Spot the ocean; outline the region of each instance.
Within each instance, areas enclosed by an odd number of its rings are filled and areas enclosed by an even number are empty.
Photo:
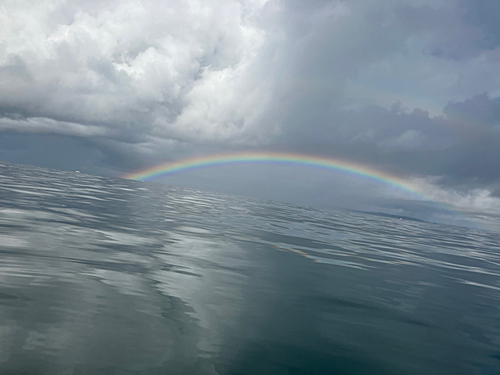
[[[412,374],[500,374],[500,233],[354,212],[314,209],[283,203],[199,191],[186,188],[0,163],[0,374]]]

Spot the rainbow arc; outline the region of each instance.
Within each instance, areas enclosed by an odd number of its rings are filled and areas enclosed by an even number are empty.
[[[403,179],[388,173],[369,167],[344,160],[332,158],[321,157],[295,153],[257,152],[241,152],[239,153],[223,154],[206,156],[191,158],[166,163],[127,174],[123,177],[129,179],[150,181],[159,178],[191,170],[205,168],[239,164],[256,164],[260,163],[271,164],[291,165],[318,168],[345,173],[376,181],[383,184],[415,194],[425,199],[430,200],[430,198],[426,196],[410,183]]]
[[[449,212],[465,219],[475,227],[480,227],[477,223],[464,215],[448,204],[433,200],[417,187],[406,180],[392,174],[363,165],[340,159],[315,156],[305,154],[276,152],[239,152],[237,153],[221,154],[190,158],[166,163],[134,172],[124,175],[124,178],[136,180],[149,181],[192,170],[242,164],[269,164],[288,165],[317,168],[349,174],[380,183],[390,187],[407,192],[424,200],[435,202]]]

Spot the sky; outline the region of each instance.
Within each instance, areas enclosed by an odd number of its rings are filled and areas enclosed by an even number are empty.
[[[221,167],[183,173],[157,181],[162,182],[327,208],[337,207],[386,212],[451,223],[472,220],[487,228],[500,227],[500,8],[499,0],[263,0],[161,1],[3,0],[0,4],[0,160],[119,177],[131,171],[189,157],[243,151],[291,152],[338,158],[399,176],[409,181],[431,200],[423,201],[378,183],[343,174],[302,168],[265,165]]]

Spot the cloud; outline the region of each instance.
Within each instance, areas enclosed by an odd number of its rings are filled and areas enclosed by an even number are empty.
[[[478,2],[471,0],[461,1],[466,11],[464,18],[469,22],[482,30],[483,34],[483,38],[482,42],[483,47],[493,49],[500,45],[500,26],[497,21],[497,17],[500,13],[500,4],[494,0],[486,0]]]
[[[463,52],[474,48],[469,57],[484,56],[493,49],[481,50],[479,40],[489,34],[473,22],[467,22],[465,15],[475,13],[475,19],[484,14],[484,8],[458,7],[452,1],[430,2],[363,1],[359,2],[315,1],[306,5],[295,1],[222,1],[181,3],[177,2],[129,1],[84,2],[47,0],[32,7],[21,1],[8,4],[8,15],[3,21],[0,79],[1,88],[0,104],[5,111],[13,114],[111,129],[107,136],[116,137],[123,133],[134,133],[137,141],[144,141],[144,136],[193,142],[235,143],[252,145],[266,143],[293,119],[307,121],[313,113],[349,106],[363,105],[363,100],[346,97],[346,86],[350,87],[349,95],[356,96],[366,86],[378,86],[370,77],[381,74],[380,68],[391,68],[391,76],[415,91],[428,90],[431,98],[436,88],[412,82],[413,78],[430,81],[445,71],[461,74],[458,64],[452,70],[446,56],[428,52],[431,48],[458,49]],[[417,63],[429,69],[407,74]],[[385,95],[379,86],[371,96]],[[447,91],[455,90],[457,85],[451,85]],[[430,47],[431,41],[441,47]]]
[[[15,116],[0,118],[0,130],[12,130],[20,132],[41,133],[52,133],[74,135],[85,137],[94,136],[102,136],[108,133],[107,129],[98,126],[86,125],[63,121],[58,121],[50,118],[36,117],[23,118],[20,116]]]
[[[253,20],[254,12],[266,3],[230,1],[180,3],[176,2],[129,1],[94,3],[44,1],[33,7],[23,2],[10,3],[3,22],[0,80],[1,87],[0,102],[5,111],[31,118],[44,118],[93,126],[103,126],[118,134],[132,128],[139,138],[144,134],[167,138],[176,138],[194,140],[217,138],[225,140],[242,136],[258,114],[258,108],[266,98],[266,86],[253,79],[254,62],[264,39],[264,33]]]
[[[444,112],[452,119],[463,124],[462,126],[467,126],[481,129],[481,127],[491,127],[495,130],[499,130],[498,126],[500,125],[500,101],[491,99],[485,92],[484,94],[477,95],[462,102],[451,102],[444,108]]]
[[[433,201],[445,204],[453,210],[457,210],[467,218],[476,223],[483,228],[498,231],[498,224],[500,221],[500,199],[495,190],[483,188],[476,188],[465,191],[456,190],[452,188],[441,188],[435,178],[419,178],[411,180],[413,184],[428,197]]]
[[[493,191],[481,188],[473,189],[466,192],[449,189],[443,189],[438,187],[438,181],[434,178],[415,178],[410,181],[414,185],[427,196],[433,200],[451,205],[465,212],[491,214],[500,214],[500,200],[495,196]]]

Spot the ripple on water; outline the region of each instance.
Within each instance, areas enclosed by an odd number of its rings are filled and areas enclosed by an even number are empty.
[[[493,233],[342,211],[327,211],[187,189],[0,163],[0,342],[0,373],[101,374],[189,373],[206,374],[348,374],[500,374],[500,322],[497,315],[500,302],[500,235]]]

